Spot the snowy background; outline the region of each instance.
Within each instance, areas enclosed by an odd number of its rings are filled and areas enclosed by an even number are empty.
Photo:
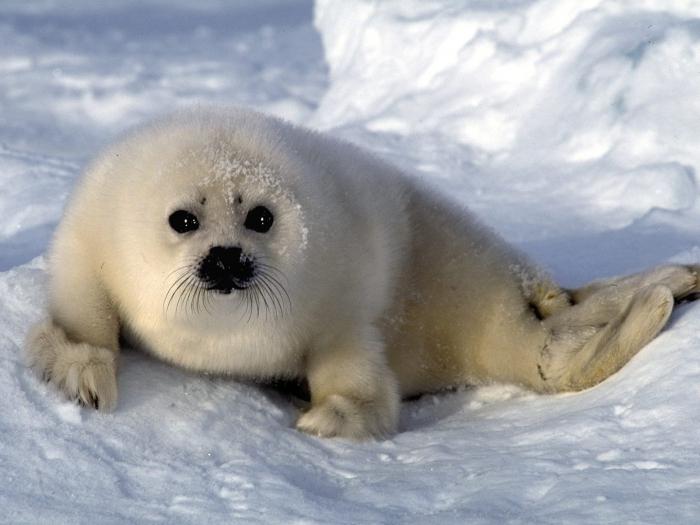
[[[131,350],[124,351],[119,379],[120,405],[112,415],[80,410],[34,379],[23,364],[21,345],[28,326],[41,315],[46,278],[43,254],[69,192],[86,161],[123,129],[152,115],[198,101],[250,105],[355,141],[448,191],[571,286],[596,277],[633,271],[665,261],[700,261],[700,208],[696,178],[700,163],[700,4],[697,0],[410,0],[383,2],[334,0],[304,1],[121,1],[4,0],[0,6],[0,347],[0,522],[330,523],[694,523],[700,517],[700,303],[678,308],[666,330],[612,379],[584,393],[546,397],[499,385],[422,398],[403,405],[400,433],[388,441],[362,444],[312,438],[294,431],[295,401],[270,389],[186,373]]]

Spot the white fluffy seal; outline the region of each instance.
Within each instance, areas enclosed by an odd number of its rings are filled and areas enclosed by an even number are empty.
[[[575,291],[564,290],[460,207],[357,147],[258,113],[241,109],[199,109],[183,112],[141,128],[105,151],[89,168],[76,189],[51,245],[49,318],[31,329],[26,347],[31,366],[68,396],[101,409],[112,409],[117,401],[116,372],[120,335],[172,363],[191,369],[249,378],[307,378],[311,394],[311,408],[298,418],[297,428],[316,435],[359,438],[383,436],[396,430],[399,398],[467,383],[512,382],[542,393],[588,388],[615,372],[663,328],[675,301],[698,290],[696,269],[671,265],[642,274],[596,283]]]

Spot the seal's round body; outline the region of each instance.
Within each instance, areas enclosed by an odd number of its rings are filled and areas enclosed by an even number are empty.
[[[76,189],[50,250],[50,319],[34,327],[27,341],[30,363],[68,395],[100,408],[112,408],[116,401],[116,359],[120,334],[164,359],[187,368],[256,379],[305,378],[310,382],[311,408],[298,420],[298,428],[323,436],[376,437],[395,430],[400,397],[468,383],[512,382],[540,392],[582,389],[595,384],[618,369],[664,326],[676,298],[696,290],[695,269],[668,267],[567,292],[460,207],[410,177],[350,144],[245,109],[200,109],[180,113],[140,129],[108,149],[92,164]]]

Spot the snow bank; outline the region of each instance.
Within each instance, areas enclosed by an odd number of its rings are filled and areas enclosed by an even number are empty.
[[[423,166],[436,140],[459,145],[461,161],[446,177],[466,179],[476,170],[480,183],[467,182],[466,201],[481,201],[469,194],[482,189],[493,195],[507,186],[509,197],[530,201],[537,219],[513,232],[514,217],[485,209],[498,205],[498,201],[474,202],[475,206],[518,240],[528,240],[565,233],[556,226],[541,232],[542,214],[571,214],[581,230],[598,231],[630,225],[653,209],[684,210],[695,205],[695,179],[700,160],[697,138],[700,134],[700,19],[700,3],[679,1],[555,0],[460,2],[410,0],[401,2],[318,0],[314,20],[322,36],[331,79],[314,122],[322,128],[361,126],[364,130],[395,135],[415,146],[409,163],[428,174],[435,166]]]
[[[678,162],[697,158],[688,150],[700,124],[690,116],[700,108],[697,98],[700,82],[697,72],[700,26],[692,20],[700,15],[700,3],[667,1],[661,10],[658,2],[594,0],[548,0],[512,2],[452,2],[424,1],[347,3],[340,0],[319,0],[315,16],[330,68],[331,85],[322,102],[317,121],[323,127],[333,127],[361,120],[372,130],[409,134],[435,133],[478,149],[487,158],[516,155],[574,163],[600,159],[608,155],[632,168],[641,161],[659,161],[661,151],[672,146]]]

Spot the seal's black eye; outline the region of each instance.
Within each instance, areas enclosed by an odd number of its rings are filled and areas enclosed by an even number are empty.
[[[169,223],[172,229],[181,234],[196,230],[199,228],[199,222],[196,216],[191,213],[184,210],[177,210],[170,215],[169,219]]]
[[[255,231],[255,232],[264,233],[268,232],[272,226],[274,219],[273,215],[265,206],[257,206],[249,211],[246,217],[244,225],[247,229]]]

